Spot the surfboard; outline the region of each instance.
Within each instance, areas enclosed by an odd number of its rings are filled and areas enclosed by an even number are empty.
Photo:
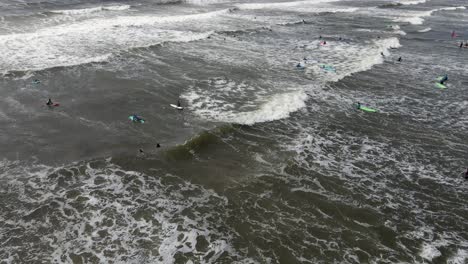
[[[330,65],[321,64],[318,66],[324,70],[330,72],[335,72],[336,70],[334,67]]]
[[[364,106],[361,105],[358,109],[366,112],[378,112],[376,111],[378,110],[374,109]]]
[[[135,119],[134,116],[129,116],[129,119],[134,122],[145,123],[145,120],[142,119],[138,120]]]
[[[368,112],[377,112],[377,110],[363,106],[361,106],[360,109],[361,110]]]
[[[435,83],[435,86],[438,88],[442,89],[446,89],[447,87],[444,85],[440,83]]]
[[[176,105],[174,104],[170,104],[170,106],[179,110],[183,110],[185,108]]]
[[[46,106],[53,107],[57,107],[61,105],[58,103],[53,103],[52,105],[48,105]]]

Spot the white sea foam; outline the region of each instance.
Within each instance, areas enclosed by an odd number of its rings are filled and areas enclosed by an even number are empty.
[[[434,10],[437,11],[449,11],[462,10],[466,10],[466,7],[464,6],[459,6],[457,7],[447,7]]]
[[[416,5],[424,3],[426,3],[426,0],[411,0],[409,1],[402,1],[396,2],[403,5]]]
[[[53,10],[50,12],[54,13],[68,15],[83,15],[88,14],[105,11],[121,11],[130,9],[131,5],[116,5],[112,6],[102,6],[79,9],[61,10]]]
[[[185,2],[190,4],[197,5],[207,5],[212,4],[223,3],[228,1],[230,0],[185,0]]]
[[[422,247],[420,255],[423,258],[431,261],[433,258],[438,257],[442,254],[441,253],[434,244],[424,244]]]
[[[166,42],[187,42],[206,38],[214,32],[207,32],[197,33],[185,31],[163,30],[154,26],[158,24],[172,23],[208,19],[229,12],[226,10],[197,14],[174,16],[141,16],[92,19],[43,29],[33,33],[0,35],[0,62],[0,72],[34,70],[38,70],[52,67],[76,65],[85,63],[102,61],[108,59],[110,54],[131,48],[144,47]]]
[[[458,249],[455,255],[447,259],[447,263],[450,264],[465,264],[468,260],[468,251],[463,249]]]
[[[297,6],[302,7],[313,4],[327,3],[332,2],[336,2],[340,0],[310,0],[308,1],[298,1],[286,2],[264,3],[253,3],[239,4],[236,6],[240,9],[248,10],[265,9],[281,9],[289,7],[295,7]]]
[[[397,22],[402,22],[409,23],[415,25],[420,25],[424,23],[424,17],[428,17],[433,15],[434,12],[445,11],[450,11],[463,10],[467,8],[463,6],[459,6],[457,7],[447,7],[435,9],[428,11],[419,11],[407,13],[393,20]]]
[[[199,208],[219,208],[225,206],[227,201],[212,191],[196,186],[170,175],[154,177],[137,172],[123,170],[108,160],[100,168],[90,164],[55,168],[41,165],[33,166],[19,166],[15,162],[0,161],[0,177],[3,181],[0,190],[4,193],[11,193],[11,199],[15,199],[15,210],[10,213],[8,228],[23,228],[27,231],[18,233],[12,230],[10,236],[20,240],[37,239],[37,248],[41,243],[49,246],[47,250],[33,253],[28,258],[40,262],[74,262],[72,254],[79,255],[85,252],[91,255],[101,263],[139,263],[143,262],[160,263],[174,263],[176,254],[189,254],[200,260],[200,263],[215,263],[221,255],[237,255],[230,243],[230,235],[212,228],[218,224],[209,221],[224,221],[222,217],[217,216],[215,209],[211,209],[200,217]],[[0,251],[3,257],[7,251],[19,252],[18,247],[6,245]],[[206,247],[197,247],[198,241],[202,236],[208,244]],[[161,177],[171,177],[170,185],[162,183]],[[10,257],[13,263],[19,262],[17,254]],[[60,221],[59,225],[52,223],[48,218],[53,218]],[[48,230],[46,234],[39,234],[39,229]],[[78,203],[84,210],[77,210]],[[2,222],[8,220],[1,217],[5,214],[0,214]],[[54,208],[48,206],[54,203]]]

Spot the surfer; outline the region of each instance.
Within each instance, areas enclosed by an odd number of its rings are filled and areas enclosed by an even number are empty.
[[[157,143],[156,146],[156,148],[160,148],[161,147],[159,143]]]
[[[135,114],[131,116],[133,121],[135,122],[139,122],[143,120],[143,119]]]
[[[448,75],[446,74],[440,79],[439,83],[443,85],[444,85],[444,84],[448,79]]]
[[[383,57],[385,57],[384,53],[382,52],[379,54]]]
[[[358,101],[356,105],[357,109],[360,109],[361,107],[361,103],[359,102]]]
[[[463,46],[463,41],[462,41],[459,46],[460,50]]]
[[[402,61],[402,57],[399,57],[397,61],[400,62]]]
[[[301,63],[299,63],[295,66],[298,68],[301,68],[302,67]]]
[[[467,179],[468,181],[468,167],[465,173],[465,179]]]
[[[177,106],[180,107],[181,107],[180,99],[179,101],[178,99]]]
[[[53,103],[51,99],[49,98],[47,103],[45,104],[48,106],[53,106]]]

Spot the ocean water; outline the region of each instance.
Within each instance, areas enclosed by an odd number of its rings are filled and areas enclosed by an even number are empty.
[[[111,1],[83,0],[0,0],[0,263],[422,263],[468,263],[468,182],[462,176],[468,165],[468,69],[466,65],[468,50],[457,45],[468,38],[466,0],[314,0],[292,1],[260,0]],[[435,87],[437,76],[448,74],[447,90]],[[353,107],[356,102],[378,110],[374,113],[360,111]],[[127,118],[136,113],[146,120],[145,124],[133,123]],[[61,106],[49,108],[45,104],[49,97]],[[184,111],[169,107],[180,99]],[[451,39],[453,29],[460,36]]]

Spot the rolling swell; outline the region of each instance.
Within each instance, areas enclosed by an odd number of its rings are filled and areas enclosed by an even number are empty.
[[[164,153],[166,157],[171,160],[190,160],[196,158],[200,154],[209,153],[218,149],[223,143],[224,145],[223,138],[234,133],[237,129],[238,125],[226,124],[217,127],[211,130],[203,131],[197,135],[190,139],[185,142],[184,144],[178,145],[169,149]]]

